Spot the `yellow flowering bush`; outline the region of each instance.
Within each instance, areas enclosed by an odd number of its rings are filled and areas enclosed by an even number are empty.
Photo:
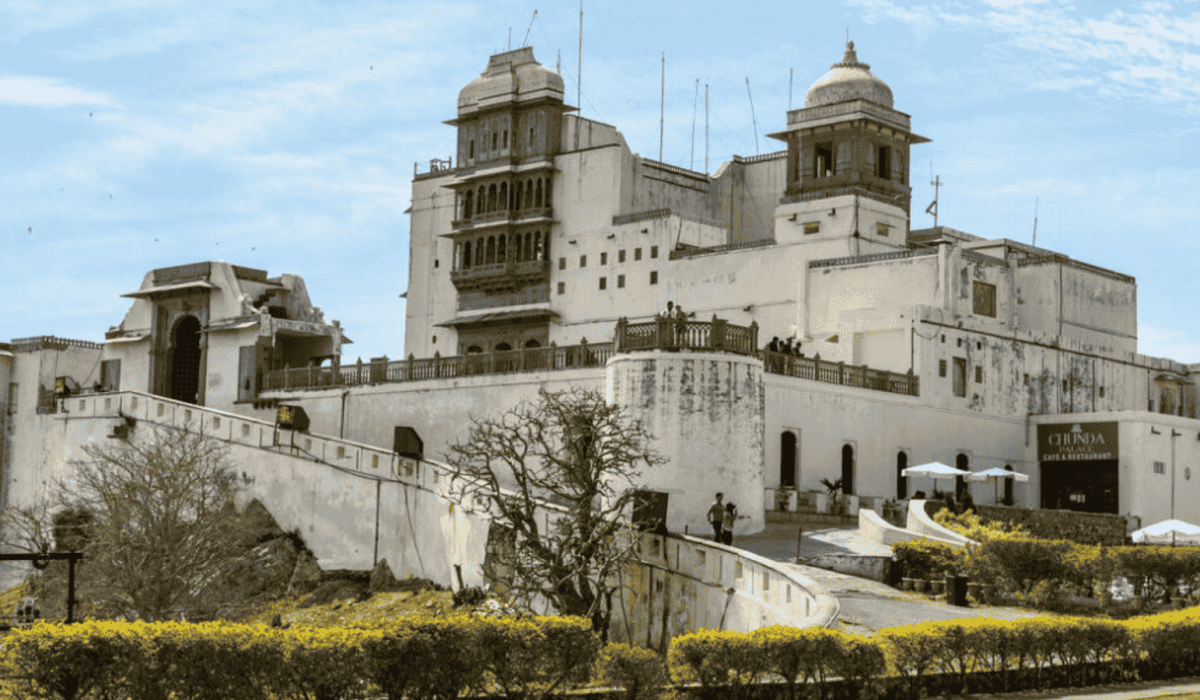
[[[625,700],[656,700],[669,679],[661,657],[653,650],[622,644],[608,644],[600,651],[597,659],[595,677],[600,684],[625,689]]]

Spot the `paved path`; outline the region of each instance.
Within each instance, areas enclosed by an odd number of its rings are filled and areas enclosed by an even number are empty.
[[[987,617],[1009,620],[1041,614],[1027,609],[997,606],[957,607],[938,602],[923,594],[901,591],[879,582],[808,566],[795,564],[797,536],[801,526],[795,523],[769,523],[763,533],[735,538],[734,545],[772,560],[786,563],[800,573],[813,579],[838,600],[840,607],[838,629],[870,636],[880,629],[929,621]],[[856,529],[836,528],[805,529],[801,543],[801,555],[807,557],[822,554],[849,554],[886,555],[891,553],[891,547],[860,539]]]

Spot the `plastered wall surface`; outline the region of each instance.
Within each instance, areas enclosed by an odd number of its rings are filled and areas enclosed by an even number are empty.
[[[711,533],[706,514],[716,492],[724,492],[726,503],[733,502],[747,519],[736,524],[735,532],[759,532],[764,526],[762,491],[764,385],[761,360],[722,353],[650,352],[624,354],[610,360],[606,372],[606,399],[627,407],[656,438],[654,447],[668,462],[644,473],[641,478],[645,488],[669,493],[667,527],[674,532]]]

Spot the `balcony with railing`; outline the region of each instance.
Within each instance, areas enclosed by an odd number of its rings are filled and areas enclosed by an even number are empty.
[[[614,354],[649,350],[732,353],[762,359],[764,371],[772,374],[837,385],[910,396],[919,396],[919,378],[910,372],[904,374],[789,354],[757,349],[758,325],[740,326],[715,317],[712,321],[661,318],[639,323],[630,323],[623,317],[616,323],[614,342],[557,347],[529,348],[480,354],[389,361],[387,357],[347,366],[284,369],[268,372],[264,379],[264,391],[277,391],[406,382],[488,375],[604,367]]]
[[[728,352],[742,355],[757,356],[757,323],[753,321],[749,327],[731,324],[714,316],[712,322],[670,318],[657,318],[649,322],[630,323],[623,316],[617,323],[615,338],[616,352],[624,352],[651,350],[679,351],[683,350]]]
[[[310,367],[270,371],[265,375],[264,390],[271,391],[366,385],[464,377],[471,376],[603,367],[613,353],[613,343],[583,344],[571,346],[538,348],[521,348],[516,350],[466,355],[389,361],[386,357],[366,363],[333,367]]]
[[[764,363],[764,371],[774,374],[827,383],[919,397],[919,378],[911,373],[903,374],[861,366],[848,365],[843,362],[822,361],[819,356],[806,357],[763,350],[760,354]]]

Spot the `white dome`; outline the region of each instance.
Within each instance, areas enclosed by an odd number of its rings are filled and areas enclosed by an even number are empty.
[[[864,99],[891,109],[893,105],[893,97],[891,89],[879,78],[869,71],[870,66],[857,60],[853,42],[849,41],[842,61],[831,66],[829,71],[811,86],[805,97],[805,108],[824,106],[856,99]]]
[[[561,101],[564,90],[564,82],[560,75],[544,67],[534,59],[532,47],[523,47],[519,49],[491,56],[487,69],[459,92],[458,108],[460,113],[473,111],[485,103],[494,103],[498,101],[518,101],[547,94]]]

